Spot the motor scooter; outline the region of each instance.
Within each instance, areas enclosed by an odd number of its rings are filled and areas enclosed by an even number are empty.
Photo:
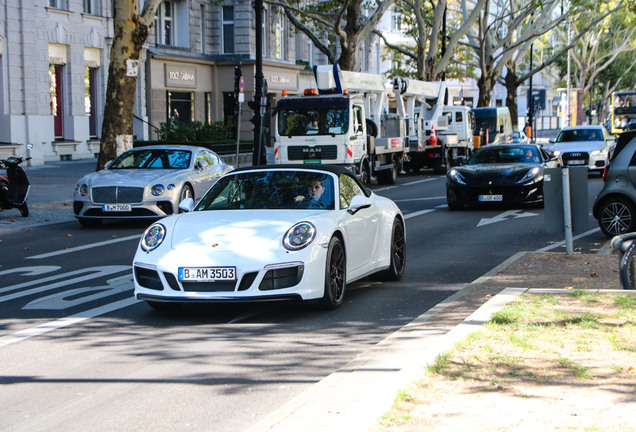
[[[30,157],[9,157],[8,159],[0,160],[0,169],[6,169],[7,175],[0,175],[0,211],[13,208],[17,208],[23,217],[27,217],[29,213],[28,206],[26,202],[30,186],[25,170],[19,165],[22,163],[31,159]]]

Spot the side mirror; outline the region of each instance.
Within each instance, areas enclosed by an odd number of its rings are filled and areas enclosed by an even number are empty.
[[[201,159],[196,162],[196,169],[201,170],[203,170],[207,168],[209,164],[205,160]]]
[[[371,199],[363,195],[357,195],[353,197],[349,206],[348,213],[354,214],[360,210],[371,207]]]
[[[556,142],[555,139],[556,138],[549,138],[549,143],[550,143],[552,144]]]
[[[179,209],[184,211],[187,212],[192,212],[194,209],[194,200],[191,198],[187,198],[185,199],[179,203]]]
[[[113,162],[113,160],[109,160],[111,161],[106,162],[104,168],[105,169],[109,169]]]
[[[463,156],[458,156],[456,159],[457,164],[460,165],[464,165],[466,162],[466,156],[461,155]]]

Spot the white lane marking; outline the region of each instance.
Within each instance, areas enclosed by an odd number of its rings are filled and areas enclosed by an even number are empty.
[[[94,243],[76,247],[48,253],[27,257],[27,259],[39,259],[52,257],[69,253],[73,253],[79,251],[108,245],[116,243],[130,240],[134,239],[138,239],[142,236],[138,234],[130,236],[116,239]]]
[[[73,315],[52,321],[27,329],[22,330],[11,334],[0,337],[0,347],[2,347],[36,336],[81,322],[87,319],[96,317],[120,309],[136,304],[141,301],[134,298],[129,298],[118,301]]]
[[[46,285],[24,291],[21,290],[12,294],[6,295],[0,297],[0,303],[22,297],[66,286],[71,284],[106,276],[116,273],[126,271],[130,272],[131,266],[115,266],[107,266],[87,268],[66,273],[6,287],[0,289],[0,293],[3,293],[46,283],[60,279],[71,277],[73,278],[48,285]]]
[[[439,178],[426,178],[428,179],[424,179],[406,183],[401,184],[397,185],[389,186],[377,189],[374,189],[373,192],[384,191],[393,189],[398,187],[409,186],[413,185],[432,181],[437,180],[439,180]]]
[[[14,273],[21,273],[20,276],[37,276],[42,274],[47,273],[53,272],[58,270],[62,267],[58,266],[31,266],[29,267],[23,267],[0,271],[0,276],[9,274]]]
[[[427,209],[425,210],[419,211],[411,213],[404,215],[404,218],[407,219],[425,214],[435,211],[435,209]]]
[[[539,216],[536,213],[524,212],[520,210],[511,210],[500,214],[492,218],[482,218],[476,227],[478,227],[507,220],[535,216]]]
[[[558,242],[540,249],[539,249],[534,252],[544,252],[561,247],[562,246],[566,244],[565,239],[564,241]],[[600,228],[596,228],[585,232],[573,237],[573,241],[582,238],[600,231]]]
[[[21,309],[25,310],[60,310],[69,309],[89,302],[118,294],[127,291],[131,291],[133,286],[132,276],[131,274],[107,280],[106,285],[90,287],[83,287],[64,291],[39,298],[30,302]]]
[[[392,201],[397,202],[403,202],[418,201],[435,200],[440,199],[444,199],[447,197],[443,196],[439,196],[441,197],[435,197],[415,198],[409,199],[395,200]],[[447,205],[443,206],[446,207],[446,206]]]

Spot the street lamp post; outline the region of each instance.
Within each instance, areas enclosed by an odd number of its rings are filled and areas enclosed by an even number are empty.
[[[262,141],[262,127],[261,98],[267,95],[263,95],[263,25],[263,10],[264,12],[263,0],[254,0],[255,20],[255,35],[256,53],[255,76],[255,85],[254,100],[249,105],[253,110],[254,114],[251,121],[254,125],[254,134],[253,165],[258,165],[267,163],[264,157],[265,153]]]

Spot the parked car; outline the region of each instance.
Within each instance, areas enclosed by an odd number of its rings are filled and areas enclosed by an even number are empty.
[[[543,171],[545,167],[557,167],[558,163],[557,159],[550,156],[541,146],[532,144],[508,144],[506,145],[490,145],[477,149],[465,165],[451,169],[447,174],[446,181],[447,204],[450,210],[456,210],[467,204],[500,203],[529,204],[543,204]]]
[[[513,131],[512,136],[512,143],[515,144],[529,144],[530,140],[523,131]]]
[[[406,236],[403,214],[393,201],[375,194],[364,186],[351,172],[342,167],[322,165],[310,168],[293,165],[278,165],[274,167],[241,168],[221,178],[196,206],[192,199],[187,199],[179,206],[189,212],[164,218],[150,226],[142,236],[133,263],[135,297],[158,309],[168,309],[186,302],[245,302],[287,300],[317,301],[323,308],[332,309],[342,304],[348,283],[375,273],[391,281],[402,278],[406,263]]]
[[[102,170],[82,177],[76,184],[74,195],[74,211],[76,219],[84,226],[95,226],[107,219],[154,219],[179,212],[178,205],[184,198],[200,199],[220,176],[232,170],[232,166],[223,162],[215,152],[202,147],[179,145],[157,145],[137,148],[124,152]]]
[[[598,221],[600,227],[604,234],[610,237],[630,232],[636,231],[636,178],[632,161],[636,154],[636,131],[629,131],[620,134],[608,168],[604,177],[604,185],[597,196],[593,205],[593,215]]]
[[[609,155],[614,145],[614,139],[602,125],[589,125],[587,126],[572,126],[563,128],[559,133],[555,139],[550,139],[551,145],[548,150],[554,155],[559,157],[563,166],[587,166],[589,171],[602,173],[609,160]]]

